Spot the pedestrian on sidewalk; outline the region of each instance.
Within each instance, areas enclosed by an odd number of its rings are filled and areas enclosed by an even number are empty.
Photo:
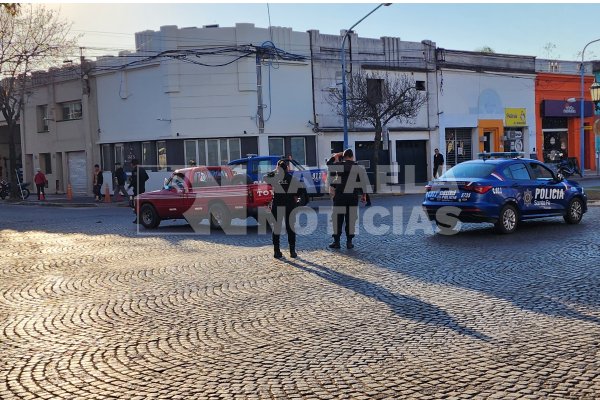
[[[298,205],[299,193],[302,184],[289,172],[289,161],[283,159],[278,161],[276,169],[268,173],[265,177],[265,181],[271,185],[273,190],[273,197],[271,211],[274,221],[272,225],[272,240],[274,251],[274,258],[280,258],[283,256],[280,249],[280,239],[283,223],[285,223],[289,246],[290,258],[297,258],[296,247],[295,218],[293,211]]]
[[[433,164],[433,179],[435,179],[440,176],[441,176],[443,168],[442,169],[444,162],[444,158],[442,154],[440,153],[438,148],[437,147],[434,151]]]
[[[143,167],[139,166],[139,161],[136,159],[132,159],[132,172],[131,176],[129,180],[129,188],[133,188],[133,195],[134,197],[145,192],[145,184],[149,177],[147,173]],[[136,214],[136,218],[132,223],[138,223]]]
[[[361,201],[366,202],[366,198],[368,178],[364,169],[354,161],[353,150],[347,149],[342,153],[333,154],[327,162],[332,180],[331,185],[334,189],[332,221],[333,233],[333,242],[328,247],[335,249],[340,249],[340,240],[342,228],[345,221],[346,247],[350,249],[354,248],[353,239],[355,235],[355,226],[358,216],[358,207],[359,197],[363,196]]]
[[[40,168],[37,168],[37,172],[35,176],[34,177],[34,182],[36,186],[38,200],[45,200],[45,186],[46,186],[48,182],[46,177],[44,173],[42,172]]]
[[[114,195],[115,199],[120,192],[124,196],[124,200],[128,200],[129,194],[125,188],[125,184],[127,179],[127,176],[120,162],[115,162],[115,170],[113,173]]]
[[[102,201],[103,197],[102,193],[103,177],[103,173],[99,165],[95,163],[94,167],[93,182],[93,192],[95,196],[95,201],[98,202]]]

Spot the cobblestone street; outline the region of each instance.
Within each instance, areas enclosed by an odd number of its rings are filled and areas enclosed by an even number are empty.
[[[513,235],[497,235],[490,224],[467,224],[459,235],[447,236],[416,230],[416,234],[373,235],[360,231],[353,250],[329,250],[325,216],[314,233],[298,238],[299,259],[288,258],[273,260],[270,236],[250,227],[248,235],[196,235],[186,222],[165,222],[156,231],[138,230],[130,209],[123,207],[72,208],[0,205],[0,399],[294,399],[354,399],[515,398],[598,399],[600,391],[600,207],[591,207],[580,225],[568,225],[560,218],[526,222]],[[423,196],[378,197],[373,204],[404,207],[396,222],[406,225],[414,206],[418,208]]]

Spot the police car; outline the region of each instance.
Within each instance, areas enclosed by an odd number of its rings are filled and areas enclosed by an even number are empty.
[[[576,182],[565,179],[537,160],[521,158],[488,158],[493,155],[502,156],[502,154],[489,153],[483,159],[463,162],[450,169],[443,175],[426,186],[425,200],[422,205],[430,220],[435,221],[442,231],[455,229],[459,222],[494,222],[497,231],[501,233],[511,233],[515,231],[520,221],[536,218],[562,216],[568,224],[578,224],[587,210],[587,197],[582,187]]]

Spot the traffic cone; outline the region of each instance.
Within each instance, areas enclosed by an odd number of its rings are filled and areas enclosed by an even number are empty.
[[[106,203],[110,203],[111,201],[110,193],[108,184],[105,184],[104,197],[104,202]]]
[[[67,200],[72,200],[73,195],[72,194],[72,188],[71,184],[68,184],[67,187],[67,192],[66,194]]]

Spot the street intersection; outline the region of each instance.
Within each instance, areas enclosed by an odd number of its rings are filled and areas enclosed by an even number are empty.
[[[138,230],[131,222],[133,215],[126,207],[71,208],[0,205],[0,399],[150,399],[289,399],[293,398],[348,399],[520,398],[595,399],[600,391],[600,222],[600,207],[591,207],[580,225],[567,225],[560,218],[526,222],[513,235],[496,235],[491,224],[465,224],[459,235],[445,236],[417,229],[408,231],[411,212],[420,205],[421,195],[377,197],[373,205],[402,208],[400,233],[374,234],[361,230],[355,241],[356,250],[328,250],[327,220],[321,217],[310,234],[298,238],[299,259],[273,260],[269,234],[251,226],[244,235],[198,235],[183,221],[165,222],[155,231]],[[327,207],[328,201],[316,201],[312,205]]]

